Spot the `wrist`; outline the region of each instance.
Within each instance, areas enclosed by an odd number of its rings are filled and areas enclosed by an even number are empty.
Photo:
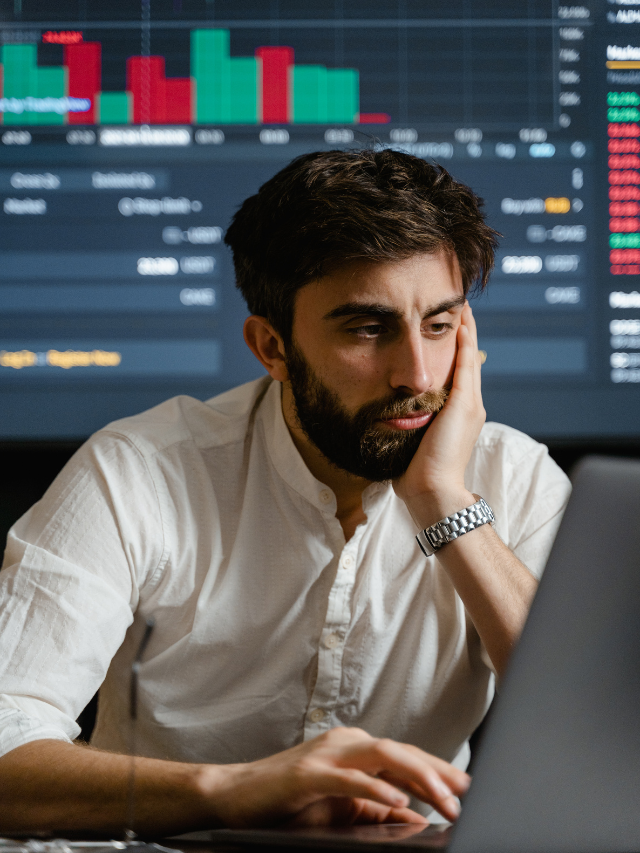
[[[461,488],[424,492],[406,499],[407,506],[412,517],[418,528],[422,530],[435,524],[444,518],[469,506],[476,502],[475,495],[462,486]]]
[[[474,503],[450,514],[428,528],[422,530],[416,535],[416,539],[422,551],[426,557],[430,557],[446,545],[450,544],[466,534],[486,525],[494,523],[495,517],[491,508],[481,496],[473,493]]]
[[[210,828],[223,828],[229,826],[229,818],[227,804],[236,765],[218,765],[200,764],[194,766],[188,786],[190,796],[200,817],[200,821],[204,820]]]

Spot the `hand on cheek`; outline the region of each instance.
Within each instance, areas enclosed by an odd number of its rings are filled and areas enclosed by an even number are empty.
[[[395,492],[404,500],[419,527],[427,527],[449,514],[475,502],[475,498],[464,486],[464,473],[486,416],[482,401],[480,382],[481,357],[478,351],[476,326],[470,306],[466,303],[461,315],[461,320],[456,337],[457,348],[451,375],[451,390],[447,401],[428,429],[406,473],[394,483]]]

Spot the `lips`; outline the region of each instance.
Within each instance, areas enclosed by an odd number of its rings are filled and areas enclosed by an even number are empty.
[[[429,423],[433,418],[435,413],[431,412],[414,412],[399,418],[395,418],[380,420],[384,425],[392,429],[405,430],[419,429]]]

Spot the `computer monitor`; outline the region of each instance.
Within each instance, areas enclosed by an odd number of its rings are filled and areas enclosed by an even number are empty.
[[[312,150],[374,145],[391,146],[440,163],[485,199],[489,222],[504,235],[488,291],[472,301],[484,350],[483,387],[488,416],[547,439],[637,435],[640,412],[640,107],[640,11],[625,0],[590,0],[578,6],[540,0],[517,4],[503,0],[375,0],[276,0],[238,3],[233,0],[58,0],[0,0],[0,441],[82,438],[105,423],[181,393],[206,398],[260,374],[261,369],[242,342],[241,327],[245,312],[222,235],[239,203],[294,157]]]

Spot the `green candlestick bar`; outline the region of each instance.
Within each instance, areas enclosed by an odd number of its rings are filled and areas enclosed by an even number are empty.
[[[10,97],[23,98],[34,94],[34,81],[33,72],[36,67],[36,44],[23,44],[21,45],[3,45],[2,50],[2,64],[4,68],[4,97]]]
[[[3,92],[5,98],[16,98],[20,99],[35,95],[37,83],[35,78],[36,62],[36,44],[24,44],[22,45],[3,45],[1,55],[4,81]],[[22,113],[4,112],[4,124],[22,124],[31,123],[29,114]]]
[[[37,68],[37,49],[35,44],[23,44],[21,45],[3,45],[1,57],[4,74],[4,89],[3,94],[5,98],[14,98],[22,100],[26,98],[60,98],[65,96],[65,69],[61,67]],[[55,112],[41,112],[29,110],[21,112],[4,112],[4,123],[8,125],[41,124],[63,124],[64,116]]]
[[[191,37],[191,74],[195,81],[196,113],[196,121],[202,124],[228,122],[230,113],[230,83],[228,71],[229,45],[230,34],[228,30],[208,29],[210,30],[193,30]]]
[[[38,98],[64,98],[66,90],[66,69],[63,67],[46,67],[42,68],[36,68],[36,85]],[[65,121],[65,115],[58,112],[48,112],[44,113],[31,113],[35,120],[31,123],[37,124],[56,125],[62,125]]]
[[[230,31],[221,29],[193,30],[191,43],[192,75],[196,83],[196,122],[201,123],[258,123],[258,64],[256,58],[230,58],[229,51]]]
[[[352,69],[327,69],[327,120],[331,123],[357,123],[359,115],[359,71]]]
[[[258,120],[258,62],[254,57],[248,58],[233,58],[229,60],[229,84],[230,96],[229,119],[231,123],[248,124],[255,124]]]
[[[327,70],[324,66],[316,65],[294,65],[293,70],[293,123],[328,123],[327,75]]]
[[[101,92],[98,96],[98,121],[102,124],[126,124],[131,123],[132,109],[132,96],[130,92]]]
[[[329,69],[319,65],[295,65],[293,69],[293,123],[353,123],[358,121],[359,105],[359,79],[358,72],[352,69]]]

